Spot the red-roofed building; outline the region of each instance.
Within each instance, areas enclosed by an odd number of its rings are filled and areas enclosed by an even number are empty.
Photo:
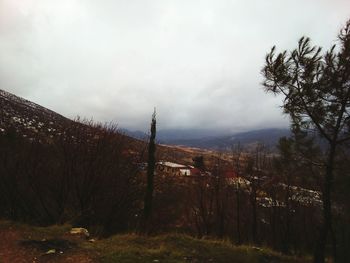
[[[193,168],[189,171],[191,171],[191,176],[202,176],[203,174],[203,173],[200,169],[193,167],[195,168]]]
[[[237,173],[233,170],[227,170],[223,173],[224,177],[229,185],[236,185],[240,184],[243,187],[249,187],[250,183],[251,182],[242,177],[239,177]]]

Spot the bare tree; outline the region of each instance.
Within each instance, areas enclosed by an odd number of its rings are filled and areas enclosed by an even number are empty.
[[[235,171],[237,175],[237,179],[238,179],[235,185],[236,203],[236,229],[237,237],[236,241],[238,245],[242,244],[241,229],[241,186],[239,180],[242,175],[243,166],[241,161],[242,157],[242,148],[239,142],[238,144],[231,147],[232,155],[233,166]]]

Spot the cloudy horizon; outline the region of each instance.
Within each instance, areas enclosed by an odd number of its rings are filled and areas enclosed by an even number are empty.
[[[274,44],[280,50],[293,49],[302,35],[310,37],[313,44],[322,46],[325,50],[335,44],[338,32],[350,17],[350,2],[346,0],[272,0],[260,1],[256,0],[188,1],[155,0],[151,1],[121,1],[65,0],[59,1],[37,0],[0,0],[0,88],[33,101],[68,117],[73,118],[78,115],[104,122],[114,121],[121,127],[136,130],[147,130],[154,106],[157,108],[158,125],[159,129],[217,129],[229,131],[240,131],[252,129],[288,127],[288,118],[282,115],[281,98],[264,93],[260,71],[264,64],[264,56]]]

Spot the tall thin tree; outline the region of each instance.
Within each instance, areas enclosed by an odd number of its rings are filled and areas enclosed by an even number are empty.
[[[148,147],[147,180],[147,184],[146,191],[144,202],[144,216],[143,229],[144,233],[148,233],[149,229],[149,223],[152,213],[153,194],[154,190],[154,177],[156,161],[155,153],[156,151],[156,145],[155,141],[156,135],[156,111],[154,108],[154,111],[152,115],[151,126],[150,133],[151,131]]]

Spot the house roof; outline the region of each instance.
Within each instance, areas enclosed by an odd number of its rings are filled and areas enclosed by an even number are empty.
[[[188,168],[186,165],[180,164],[175,163],[166,161],[164,162],[165,161],[161,161],[159,162],[158,163],[158,164],[173,168],[181,168],[185,169]]]

